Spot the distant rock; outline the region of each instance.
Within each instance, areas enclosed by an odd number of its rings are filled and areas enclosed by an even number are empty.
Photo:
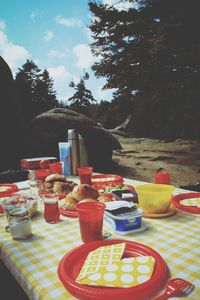
[[[87,150],[88,151],[89,163],[97,171],[103,171],[110,167],[113,163],[112,158],[112,154],[113,150],[117,150],[122,148],[117,139],[107,130],[96,123],[91,119],[83,115],[65,108],[56,108],[39,115],[31,121],[26,130],[26,135],[24,140],[27,140],[26,145],[24,145],[24,153],[28,153],[29,157],[44,156],[54,156],[59,157],[58,146],[58,142],[62,142],[67,141],[67,135],[68,129],[76,129],[84,138]]]

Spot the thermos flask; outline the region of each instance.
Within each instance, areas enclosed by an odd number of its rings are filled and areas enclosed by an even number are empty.
[[[78,134],[75,129],[69,129],[68,132],[68,141],[70,144],[71,168],[71,174],[75,176],[79,174],[78,173],[77,169],[80,165],[79,152],[79,143]]]

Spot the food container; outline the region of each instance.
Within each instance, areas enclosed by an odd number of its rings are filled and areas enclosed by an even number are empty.
[[[19,207],[12,209],[9,213],[9,218],[8,220],[9,224],[10,232],[14,240],[24,240],[29,238],[32,236],[31,217],[27,207]]]
[[[171,204],[172,196],[172,194],[175,188],[174,186],[161,184],[153,184],[147,183],[149,184],[144,184],[136,186],[135,187],[136,193],[137,191],[138,197],[139,206],[144,212],[144,214],[159,214],[164,213],[168,211]]]
[[[38,212],[38,203],[37,198],[38,197],[27,194],[19,193],[20,194],[16,193],[17,194],[12,194],[12,196],[4,198],[3,202],[2,200],[2,205],[5,211],[6,215],[13,209],[16,208],[25,207],[23,206],[27,207],[31,217],[34,217]]]
[[[123,190],[115,190],[110,194],[112,194],[114,199],[116,200],[120,200],[131,201],[135,203],[138,203],[138,197],[136,192],[128,189],[123,189],[125,190],[121,189]]]
[[[123,179],[122,177],[118,175],[108,174],[100,174],[96,175],[93,175],[92,178],[92,186],[98,190],[103,190],[107,187],[113,187],[117,185],[123,185]]]
[[[1,204],[5,197],[8,197],[19,190],[17,185],[15,184],[0,184],[0,214],[3,214],[4,213],[4,209],[2,205]]]
[[[39,157],[35,158],[29,158],[21,159],[20,162],[20,167],[23,169],[30,169],[28,170],[39,169],[40,167],[40,162],[43,160],[47,160],[53,163],[53,162],[57,162],[59,160],[55,157]]]
[[[104,223],[110,228],[117,234],[120,235],[124,235],[136,232],[142,229],[142,218],[143,212],[142,210],[138,208],[134,208],[134,203],[129,203],[125,201],[117,201],[118,204],[119,202],[123,205],[123,209],[116,208],[118,209],[108,210],[108,209],[112,204],[116,205],[115,201],[110,204],[111,203],[106,203],[106,208],[104,216]],[[122,203],[122,202],[126,202],[127,204]]]

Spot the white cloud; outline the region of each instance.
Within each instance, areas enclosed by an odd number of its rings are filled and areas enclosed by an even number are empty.
[[[73,95],[74,91],[74,90],[69,88],[69,83],[72,79],[75,83],[76,84],[79,80],[79,78],[77,76],[73,75],[63,66],[57,66],[56,68],[52,67],[47,69],[50,75],[54,82],[54,89],[57,91],[59,91],[59,95],[57,95],[60,101],[61,100],[66,100],[66,96],[68,98]]]
[[[100,100],[110,101],[112,98],[112,94],[115,90],[116,89],[112,89],[102,90],[103,85],[99,86],[98,87],[93,93],[94,98],[97,99],[98,102],[102,101]]]
[[[26,60],[30,58],[31,55],[30,54],[25,48],[16,44],[9,42],[6,34],[2,31],[0,31],[0,54],[7,63],[11,69],[13,73],[16,72],[19,67],[20,66],[25,63]]]
[[[102,3],[104,4],[108,4],[110,6],[114,6],[116,9],[121,10],[126,10],[132,7],[133,7],[133,3],[129,2],[121,2],[118,0],[103,0]]]
[[[37,11],[32,11],[31,15],[30,13],[30,18],[31,18],[33,22],[35,22],[38,15],[39,15],[39,11],[35,10]]]
[[[2,20],[0,20],[0,30],[2,30],[3,31],[6,27],[6,23]]]
[[[82,23],[82,21],[80,19],[76,18],[63,18],[63,17],[59,15],[57,16],[56,16],[55,20],[57,23],[62,25],[66,27],[81,27]]]
[[[91,50],[89,46],[85,44],[79,44],[75,46],[72,51],[74,55],[75,55],[77,59],[76,66],[81,69],[90,67],[95,60],[91,52]]]
[[[91,35],[92,34],[91,30],[87,27],[86,26],[83,30],[84,35],[86,36],[89,42],[89,43],[93,43],[94,41],[94,40]]]
[[[46,42],[50,41],[53,37],[54,35],[52,31],[47,30],[44,34],[43,38],[41,39]]]
[[[68,56],[69,54],[69,50],[66,50],[62,52],[61,51],[52,49],[52,50],[49,51],[48,54],[49,57],[64,58]]]

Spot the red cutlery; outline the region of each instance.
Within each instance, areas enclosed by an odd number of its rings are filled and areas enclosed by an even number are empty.
[[[168,299],[175,296],[186,296],[190,294],[194,288],[194,285],[188,281],[184,279],[180,278],[173,278],[168,281],[167,287],[164,293],[161,295],[153,299],[156,300],[163,300]]]

